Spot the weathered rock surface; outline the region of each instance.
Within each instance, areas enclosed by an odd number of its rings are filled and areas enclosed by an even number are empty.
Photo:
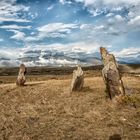
[[[119,95],[124,95],[125,93],[123,83],[121,79],[121,76],[119,72],[117,63],[113,54],[109,54],[105,48],[101,47],[100,50],[100,54],[101,52],[102,59],[104,66],[104,68],[102,70],[102,74],[104,81],[106,85],[106,89],[107,95],[111,99],[116,96]]]
[[[19,72],[16,83],[18,86],[24,86],[24,85],[26,81],[25,75],[26,73],[26,68],[24,64],[21,64],[19,70]]]
[[[79,65],[77,68],[78,69],[73,71],[73,76],[71,84],[71,92],[74,91],[79,91],[83,88],[84,82],[84,75],[83,71]]]

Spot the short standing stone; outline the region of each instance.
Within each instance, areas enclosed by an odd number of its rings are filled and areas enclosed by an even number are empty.
[[[21,64],[19,70],[19,72],[16,83],[18,86],[24,86],[24,85],[26,81],[25,75],[26,73],[26,68],[24,64]]]
[[[109,54],[105,48],[101,47],[100,50],[104,67],[102,71],[102,75],[105,83],[106,84],[106,88],[107,96],[111,97],[109,98],[111,99],[116,96],[119,95],[124,95],[125,93],[123,83],[121,79],[121,76],[119,72],[117,63],[113,54]]]
[[[74,91],[79,91],[83,88],[84,82],[84,75],[83,71],[79,65],[77,68],[78,69],[73,71],[73,76],[71,84],[71,92]]]

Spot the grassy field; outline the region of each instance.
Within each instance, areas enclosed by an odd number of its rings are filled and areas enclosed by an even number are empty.
[[[1,82],[0,87],[0,140],[121,140],[140,140],[140,79],[139,74],[123,74],[123,80],[126,91],[126,93],[133,97],[133,100],[128,103],[118,104],[105,98],[105,86],[102,79],[100,70],[85,70],[85,81],[83,90],[79,92],[70,93],[70,86],[72,75],[71,73],[66,74],[37,75],[27,75],[27,81],[25,87],[17,87],[15,84],[16,76],[1,76],[0,79]]]

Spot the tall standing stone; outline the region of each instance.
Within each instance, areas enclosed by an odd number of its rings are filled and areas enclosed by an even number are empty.
[[[74,91],[79,91],[83,88],[84,82],[84,74],[82,69],[79,65],[77,68],[78,69],[73,71],[73,76],[71,84],[71,92]]]
[[[16,83],[18,86],[24,86],[24,85],[26,81],[25,75],[26,73],[26,68],[24,64],[21,64],[19,70],[19,72]]]
[[[120,73],[119,72],[118,66],[114,56],[113,54],[109,54],[107,50],[105,48],[101,47],[100,50],[100,51],[102,58],[103,64],[104,66],[102,70],[102,74],[104,81],[106,85],[106,89],[107,95],[111,99],[116,96],[119,95],[125,95],[125,92],[123,84]]]

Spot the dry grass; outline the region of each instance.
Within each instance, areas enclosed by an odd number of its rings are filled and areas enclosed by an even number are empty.
[[[0,84],[0,89],[0,140],[109,140],[109,136],[113,140],[113,135],[117,134],[124,140],[140,140],[140,108],[139,103],[136,108],[130,105],[118,106],[109,100],[105,99],[105,87],[103,82],[102,77],[86,77],[84,87],[81,92],[77,92],[70,94],[69,89],[71,76],[66,76],[56,79],[51,78],[42,82],[39,76],[36,82],[32,80],[27,82],[26,86],[22,87],[17,87],[14,83],[8,84]],[[135,95],[136,97],[140,99],[140,81],[139,77],[124,77],[123,80],[124,81],[127,93]]]

